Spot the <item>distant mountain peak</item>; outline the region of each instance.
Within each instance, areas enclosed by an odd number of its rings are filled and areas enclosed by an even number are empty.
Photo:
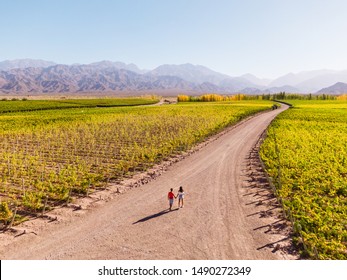
[[[116,61],[118,62],[107,61],[109,60],[104,60],[102,61],[96,62],[86,65],[90,65],[95,67],[104,68],[110,68],[123,69],[137,73],[142,74],[148,71],[145,70],[142,70],[138,68],[138,66],[132,63],[128,64],[122,62]]]
[[[147,74],[153,76],[176,76],[193,83],[201,84],[206,82],[218,85],[221,81],[230,77],[226,75],[216,72],[204,66],[198,65],[194,65],[190,63],[182,64],[177,65],[173,64],[165,64],[159,66],[153,70],[148,72]]]
[[[6,71],[9,70],[19,68],[35,68],[48,67],[56,64],[55,62],[42,60],[40,59],[30,59],[26,58],[28,59],[23,59],[7,60],[0,62],[0,70]]]
[[[239,77],[248,78],[258,78],[256,76],[250,73],[247,73],[242,75]]]
[[[252,74],[248,73],[247,73],[239,77],[243,79],[244,79],[250,82],[254,85],[262,86],[266,86],[272,81],[269,79],[261,79]]]
[[[317,93],[321,94],[325,93],[326,94],[342,94],[347,93],[347,83],[338,82],[333,85],[329,87],[324,88],[318,91]]]

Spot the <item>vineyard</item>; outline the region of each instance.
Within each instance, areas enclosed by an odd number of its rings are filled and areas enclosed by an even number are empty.
[[[13,100],[8,100],[5,98],[0,101],[0,113],[4,113],[26,111],[46,110],[55,109],[82,108],[108,107],[129,106],[146,105],[153,104],[159,101],[155,96],[150,98],[115,98],[93,99],[72,99],[50,100],[18,100],[14,98]]]
[[[5,226],[14,221],[18,222],[29,215],[35,215],[41,211],[72,200],[74,196],[84,195],[103,187],[109,182],[118,181],[125,177],[131,176],[135,171],[144,171],[166,158],[186,150],[207,137],[234,123],[254,113],[271,108],[272,103],[265,101],[240,101],[200,104],[190,103],[160,106],[142,107],[90,108],[83,107],[66,109],[7,113],[0,115],[0,189],[1,202],[0,207],[0,220]]]
[[[288,218],[292,220],[296,235],[295,240],[302,248],[303,256],[316,259],[347,259],[347,125],[347,101],[330,101],[292,100],[289,102],[295,106],[279,115],[270,127],[260,152],[268,173],[272,177]]]

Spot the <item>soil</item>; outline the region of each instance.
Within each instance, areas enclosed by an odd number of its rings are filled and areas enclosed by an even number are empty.
[[[109,184],[105,190],[95,192],[84,198],[78,199],[64,207],[59,208],[0,233],[0,255],[1,259],[132,259],[178,259],[182,260],[201,259],[252,259],[256,260],[269,259],[297,259],[298,256],[291,242],[291,226],[284,218],[280,207],[268,183],[258,157],[259,141],[262,134],[275,116],[288,107],[283,105],[282,108],[259,114],[240,123],[207,140],[188,152],[175,157],[148,171],[116,184]],[[177,194],[179,186],[183,186],[185,193],[184,208],[177,208],[177,199],[171,212],[168,208],[167,194],[172,187]]]

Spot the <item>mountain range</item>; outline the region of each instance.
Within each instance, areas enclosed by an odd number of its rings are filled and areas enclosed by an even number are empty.
[[[121,62],[102,61],[89,64],[81,64],[65,65],[43,60],[21,59],[19,60],[9,60],[0,62],[0,92],[7,93],[33,93],[82,92],[125,91],[129,92],[144,91],[168,91],[205,93],[209,92],[220,93],[244,93],[251,94],[274,93],[282,91],[296,93],[332,93],[337,94],[347,92],[346,87],[340,84],[347,83],[347,70],[342,71],[324,70],[309,71],[297,73],[290,73],[273,80],[261,79],[249,73],[238,77],[232,77],[212,70],[204,66],[189,64],[174,65],[164,64],[152,70],[142,70],[134,64],[128,64]]]
[[[339,82],[329,87],[321,89],[321,90],[317,92],[320,94],[336,94],[347,93],[347,84]]]

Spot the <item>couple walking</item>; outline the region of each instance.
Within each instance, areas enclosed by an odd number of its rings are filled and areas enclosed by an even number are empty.
[[[182,186],[181,185],[178,191],[177,196],[175,196],[173,192],[173,188],[171,188],[169,194],[168,192],[169,208],[170,212],[172,210],[172,206],[174,201],[174,199],[178,197],[178,209],[181,208],[183,208],[183,202],[184,196],[185,194]]]

